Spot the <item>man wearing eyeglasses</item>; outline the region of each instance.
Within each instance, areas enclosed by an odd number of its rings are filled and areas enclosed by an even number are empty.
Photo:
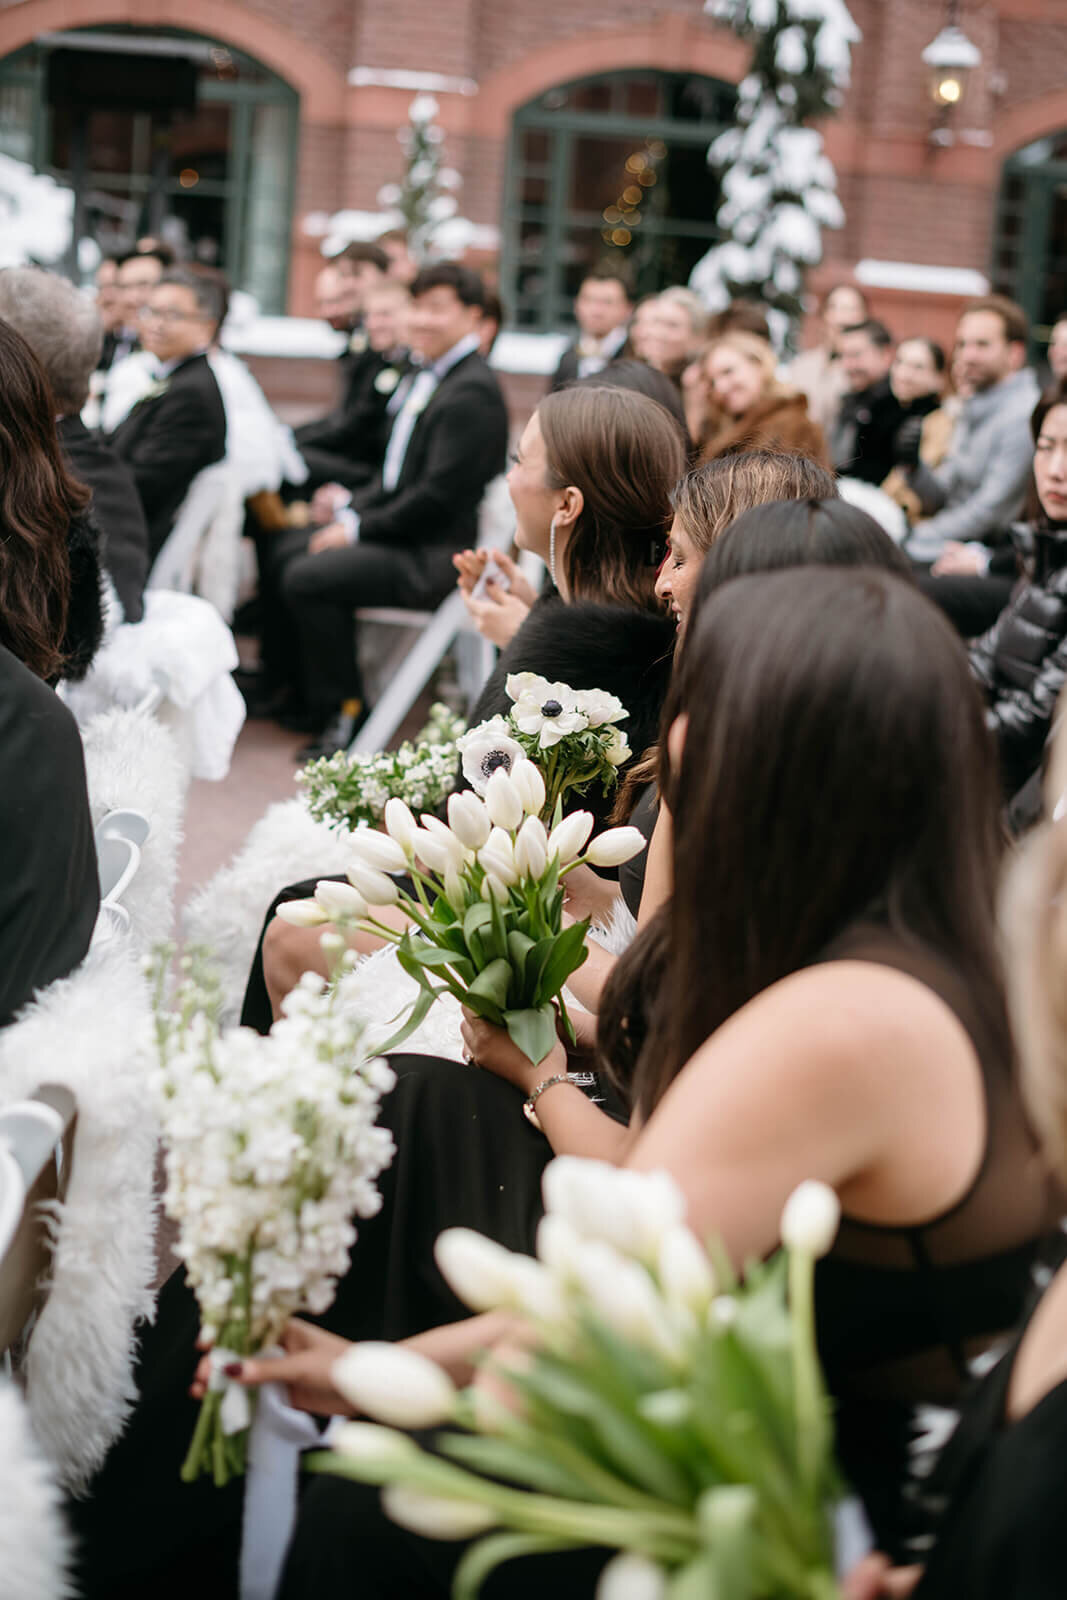
[[[141,343],[155,360],[154,384],[111,435],[112,448],[129,464],[139,492],[149,529],[150,559],[155,558],[171,530],[177,512],[194,478],[203,468],[223,458],[226,446],[226,420],[220,391],[205,355],[223,312],[222,292],[217,281],[180,268],[164,273],[141,311]]]

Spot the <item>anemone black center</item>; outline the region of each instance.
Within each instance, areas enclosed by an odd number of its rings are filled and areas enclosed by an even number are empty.
[[[511,760],[507,753],[500,751],[493,751],[484,758],[481,764],[482,771],[487,776],[496,770],[502,768],[510,773]]]
[[[562,705],[558,700],[550,699],[544,703],[541,709],[543,716],[547,718],[558,718],[562,713],[563,709]]]

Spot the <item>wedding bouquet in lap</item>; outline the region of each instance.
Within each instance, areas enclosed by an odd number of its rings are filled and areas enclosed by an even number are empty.
[[[392,798],[384,808],[385,833],[359,828],[352,835],[353,862],[346,883],[320,882],[312,899],[281,904],[277,915],[299,927],[326,924],[367,929],[395,946],[400,967],[419,985],[419,995],[402,1027],[381,1048],[383,1053],[399,1047],[421,1023],[436,999],[447,992],[480,1017],[507,1030],[515,1045],[536,1065],[548,1055],[555,1041],[557,1011],[568,1037],[575,1038],[561,991],[586,957],[587,919],[563,927],[564,880],[578,864],[614,868],[643,850],[646,841],[635,827],[612,828],[592,839],[593,815],[583,809],[563,816],[563,796],[598,781],[610,784],[630,749],[615,724],[627,714],[619,701],[596,690],[583,694],[525,673],[508,678],[508,691],[515,703],[510,715],[472,729],[457,742],[472,790],[450,795],[447,824],[429,813],[417,820],[403,800]],[[375,908],[400,907],[411,924],[401,932],[374,915]]]
[[[835,1193],[820,1183],[804,1183],[788,1200],[780,1229],[785,1249],[738,1280],[721,1250],[714,1265],[685,1222],[685,1198],[667,1173],[636,1173],[566,1156],[547,1166],[536,1260],[515,1254],[469,1229],[449,1229],[436,1241],[437,1264],[456,1293],[475,1311],[506,1310],[516,1317],[517,1344],[489,1358],[475,1387],[458,1392],[440,1368],[409,1349],[374,1343],[356,1345],[333,1367],[336,1384],[356,1409],[380,1423],[354,1422],[337,1428],[333,1454],[309,1458],[311,1468],[383,1485],[383,1507],[396,1523],[426,1537],[457,1540],[486,1535],[463,1555],[453,1580],[455,1600],[473,1600],[493,1567],[516,1557],[585,1546],[619,1550],[599,1581],[598,1600],[834,1600],[833,1507],[841,1492],[834,1461],[832,1418],[816,1355],[813,1304],[814,1260],[831,1247],[840,1211]],[[425,1450],[401,1430],[447,1426]]]
[[[228,1365],[268,1350],[292,1315],[303,1309],[317,1315],[328,1309],[357,1233],[351,1218],[374,1216],[381,1205],[376,1182],[395,1154],[391,1133],[375,1125],[380,1101],[396,1081],[386,1062],[364,1056],[361,1024],[343,1012],[336,989],[308,973],[283,1003],[284,1016],[265,1038],[243,1027],[221,1030],[216,1022],[221,998],[205,956],[185,954],[174,1000],[166,997],[172,952],[163,949],[154,960],[157,1079],[165,1156],[164,1209],[180,1228],[176,1249],[199,1303],[204,1338],[212,1344],[212,1376],[182,1473],[186,1482],[209,1472],[220,1486],[244,1470],[253,1396],[226,1376]]]

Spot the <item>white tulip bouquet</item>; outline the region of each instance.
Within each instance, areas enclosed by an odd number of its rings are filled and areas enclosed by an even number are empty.
[[[514,762],[525,756],[541,769],[546,791],[543,819],[548,825],[559,820],[566,794],[582,795],[596,781],[608,792],[617,783],[618,770],[632,755],[626,734],[615,725],[629,715],[619,699],[601,690],[577,691],[563,682],[550,682],[530,671],[507,676],[506,691],[513,704],[507,716],[498,716],[467,731],[457,740],[464,776],[478,794],[483,794],[493,772],[501,768],[509,772]]]
[[[393,1520],[422,1535],[452,1540],[488,1535],[466,1551],[455,1573],[454,1600],[472,1600],[495,1566],[517,1556],[590,1545],[618,1550],[601,1579],[597,1599],[837,1600],[833,1569],[833,1506],[841,1491],[834,1464],[832,1421],[816,1352],[813,1319],[814,1260],[832,1244],[840,1211],[835,1194],[822,1184],[804,1183],[789,1199],[782,1220],[783,1251],[737,1280],[721,1248],[714,1265],[684,1221],[685,1200],[667,1173],[639,1174],[565,1156],[547,1166],[536,1260],[514,1254],[468,1230],[448,1230],[437,1239],[437,1263],[454,1290],[476,1311],[506,1308],[528,1322],[534,1339],[525,1364],[490,1363],[519,1399],[514,1410],[480,1387],[458,1393],[439,1367],[400,1347],[356,1344],[333,1368],[336,1384],[357,1408],[381,1423],[350,1423],[337,1430],[333,1454],[311,1457],[311,1468],[383,1485],[383,1505]],[[400,1429],[431,1427],[451,1423],[426,1451]]]
[[[639,829],[613,828],[590,840],[594,818],[586,811],[571,812],[549,832],[542,821],[547,789],[538,768],[519,753],[507,771],[502,765],[489,772],[483,796],[467,791],[449,797],[447,825],[428,813],[417,823],[409,808],[397,798],[385,805],[385,834],[361,828],[351,836],[355,859],[345,883],[319,882],[313,899],[281,904],[277,915],[300,927],[327,923],[370,930],[395,946],[399,964],[419,985],[420,993],[403,1026],[380,1048],[383,1054],[398,1047],[424,1019],[435,999],[447,991],[481,1018],[506,1029],[517,1047],[536,1065],[548,1055],[556,1040],[556,1007],[571,1039],[574,1034],[561,993],[569,977],[586,959],[587,920],[563,927],[563,879],[580,862],[602,867],[620,865],[646,846]],[[373,916],[372,908],[396,905],[404,911],[411,924],[402,933]],[[409,876],[411,892],[391,874]]]
[[[387,1063],[363,1056],[360,1025],[345,1014],[321,977],[307,973],[283,1003],[284,1016],[265,1038],[244,1027],[220,1031],[216,1021],[221,996],[202,954],[185,954],[173,1005],[166,1001],[171,952],[163,949],[154,959],[156,1072],[165,1157],[164,1209],[180,1226],[176,1254],[182,1259],[201,1310],[203,1332],[212,1342],[212,1377],[181,1474],[185,1482],[209,1471],[218,1485],[244,1470],[251,1406],[249,1391],[225,1378],[226,1365],[266,1350],[298,1309],[320,1314],[329,1307],[356,1235],[351,1218],[374,1216],[381,1205],[376,1182],[395,1154],[392,1135],[375,1124],[381,1097],[396,1081]]]
[[[310,816],[342,830],[380,823],[388,799],[397,797],[418,811],[439,807],[456,786],[460,758],[457,743],[467,724],[442,702],[431,705],[428,722],[413,742],[405,740],[397,749],[368,755],[353,755],[343,752],[311,762],[297,772],[297,781],[303,789]]]

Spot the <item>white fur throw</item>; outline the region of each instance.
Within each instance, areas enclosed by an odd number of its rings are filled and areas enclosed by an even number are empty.
[[[111,710],[92,717],[82,729],[91,813],[94,825],[113,809],[134,809],[146,815],[151,829],[143,848],[139,868],[122,901],[131,918],[130,933],[139,951],[146,952],[171,937],[179,850],[181,843],[186,776],[173,733],[152,717],[133,710]]]
[[[75,1095],[78,1111],[67,1199],[58,1210],[50,1297],[31,1335],[23,1370],[31,1419],[39,1443],[56,1468],[64,1487],[81,1489],[121,1431],[137,1393],[132,1374],[135,1320],[152,1316],[155,1219],[153,1187],[157,1129],[148,1086],[149,996],[136,953],[123,938],[93,948],[79,970],[42,991],[0,1035],[0,1100],[18,1099],[48,1081],[63,1084]]]
[[[0,1384],[0,1595],[3,1600],[65,1600],[76,1593],[69,1579],[70,1540],[60,1513],[60,1494],[50,1470],[35,1444],[20,1395],[11,1383],[3,1380]]]
[[[223,1024],[237,1022],[247,979],[263,919],[275,895],[287,884],[315,876],[327,876],[343,872],[352,858],[347,835],[311,818],[301,798],[273,804],[254,826],[239,853],[190,899],[182,914],[185,940],[211,949],[219,959],[224,997]]]

